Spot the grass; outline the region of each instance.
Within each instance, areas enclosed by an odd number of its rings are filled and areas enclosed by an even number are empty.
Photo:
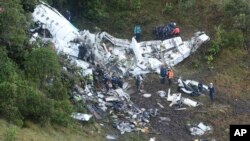
[[[97,131],[97,126],[90,125],[82,127],[80,126],[76,126],[71,128],[67,128],[58,126],[55,126],[41,127],[31,122],[26,122],[26,128],[17,128],[16,131],[15,138],[16,136],[16,141],[100,141],[104,140],[101,131]],[[12,125],[3,120],[0,120],[0,140],[6,141],[5,140],[5,135],[7,131]]]

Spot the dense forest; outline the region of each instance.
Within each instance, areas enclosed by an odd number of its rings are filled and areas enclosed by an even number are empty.
[[[63,66],[70,65],[63,55],[57,55],[51,43],[45,43],[38,42],[34,44],[29,43],[30,34],[29,29],[32,25],[31,14],[35,7],[40,2],[37,0],[0,0],[0,117],[20,127],[28,120],[43,126],[53,124],[58,124],[63,126],[67,126],[74,123],[70,115],[79,107],[74,107],[69,100],[69,93],[75,83],[79,83],[78,69],[73,67],[71,72],[67,72],[62,69]],[[143,39],[152,39],[151,35],[152,27],[159,24],[165,24],[172,20],[176,21],[182,29],[182,35],[188,36],[196,30],[205,30],[211,37],[211,41],[206,47],[200,56],[202,59],[193,62],[193,65],[197,70],[203,60],[208,68],[213,69],[224,50],[235,53],[238,49],[249,54],[250,38],[250,0],[149,0],[47,0],[48,3],[57,9],[64,15],[67,9],[71,12],[72,19],[71,22],[79,28],[83,28],[88,27],[92,28],[96,26],[115,35],[128,38],[132,37],[132,29],[135,23],[140,23],[143,28]]]

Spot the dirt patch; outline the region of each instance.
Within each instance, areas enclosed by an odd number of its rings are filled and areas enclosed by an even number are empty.
[[[152,134],[150,135],[156,137],[157,141],[176,140],[191,140],[192,138],[187,128],[186,124],[189,120],[190,118],[190,114],[189,110],[185,110],[179,111],[175,110],[178,106],[169,107],[170,102],[169,102],[164,98],[160,97],[157,93],[157,91],[162,90],[166,91],[166,93],[169,87],[167,82],[164,84],[160,84],[160,81],[157,75],[156,75],[150,74],[152,75],[147,75],[147,77],[145,81],[144,82],[144,87],[145,93],[148,93],[153,95],[149,98],[145,98],[142,93],[138,93],[131,94],[131,100],[139,106],[139,107],[148,109],[151,108],[158,108],[159,110],[159,115],[151,118],[150,123]],[[176,87],[174,83],[171,87],[172,91],[171,93],[172,93],[176,92]],[[165,108],[162,108],[156,103],[160,103]],[[165,118],[165,120],[161,120],[161,118]]]

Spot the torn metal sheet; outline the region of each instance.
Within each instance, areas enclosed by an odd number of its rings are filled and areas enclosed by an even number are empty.
[[[71,117],[80,121],[89,121],[91,119],[92,115],[88,114],[78,113],[72,113]]]
[[[162,90],[158,91],[157,90],[157,95],[158,93],[160,97],[165,97],[166,96],[166,92]]]
[[[113,135],[108,135],[107,134],[106,139],[111,140],[116,140],[116,137]]]
[[[188,98],[183,98],[182,102],[184,103],[182,104],[188,105],[190,107],[196,107],[200,105],[199,103]]]
[[[109,102],[110,101],[120,101],[122,100],[118,97],[112,96],[108,96],[110,97],[106,97],[105,100]]]
[[[197,96],[202,94],[202,92],[203,94],[206,89],[206,91],[208,90],[208,86],[205,85],[199,82],[191,80],[182,80],[180,77],[177,82],[178,82],[178,86],[181,92],[183,92],[192,96]]]
[[[207,132],[209,132],[213,129],[211,127],[206,125],[201,122],[198,124],[199,125],[189,128],[189,129],[191,133],[191,135],[202,135],[206,133]]]

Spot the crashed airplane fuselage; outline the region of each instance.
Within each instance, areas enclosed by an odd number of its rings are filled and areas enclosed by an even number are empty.
[[[91,33],[87,30],[80,31],[76,28],[65,18],[55,9],[44,3],[40,3],[35,9],[32,15],[34,21],[43,25],[42,28],[48,30],[52,36],[51,40],[55,45],[58,52],[61,52],[72,57],[76,64],[82,68],[87,69],[90,63],[90,59],[84,59],[84,56],[92,55],[95,56],[93,63],[97,63],[101,65],[107,69],[107,70],[119,72],[124,75],[129,74],[135,75],[144,73],[155,72],[159,73],[159,69],[162,64],[165,64],[169,66],[173,66],[177,64],[189,56],[193,52],[203,43],[209,40],[209,38],[205,33],[201,32],[197,32],[190,40],[186,41],[182,41],[181,37],[177,37],[169,39],[163,41],[157,40],[137,42],[133,37],[131,41],[126,39],[120,39],[116,38],[105,32],[97,33],[95,34]],[[37,37],[37,33],[36,36],[32,36],[35,38]]]

